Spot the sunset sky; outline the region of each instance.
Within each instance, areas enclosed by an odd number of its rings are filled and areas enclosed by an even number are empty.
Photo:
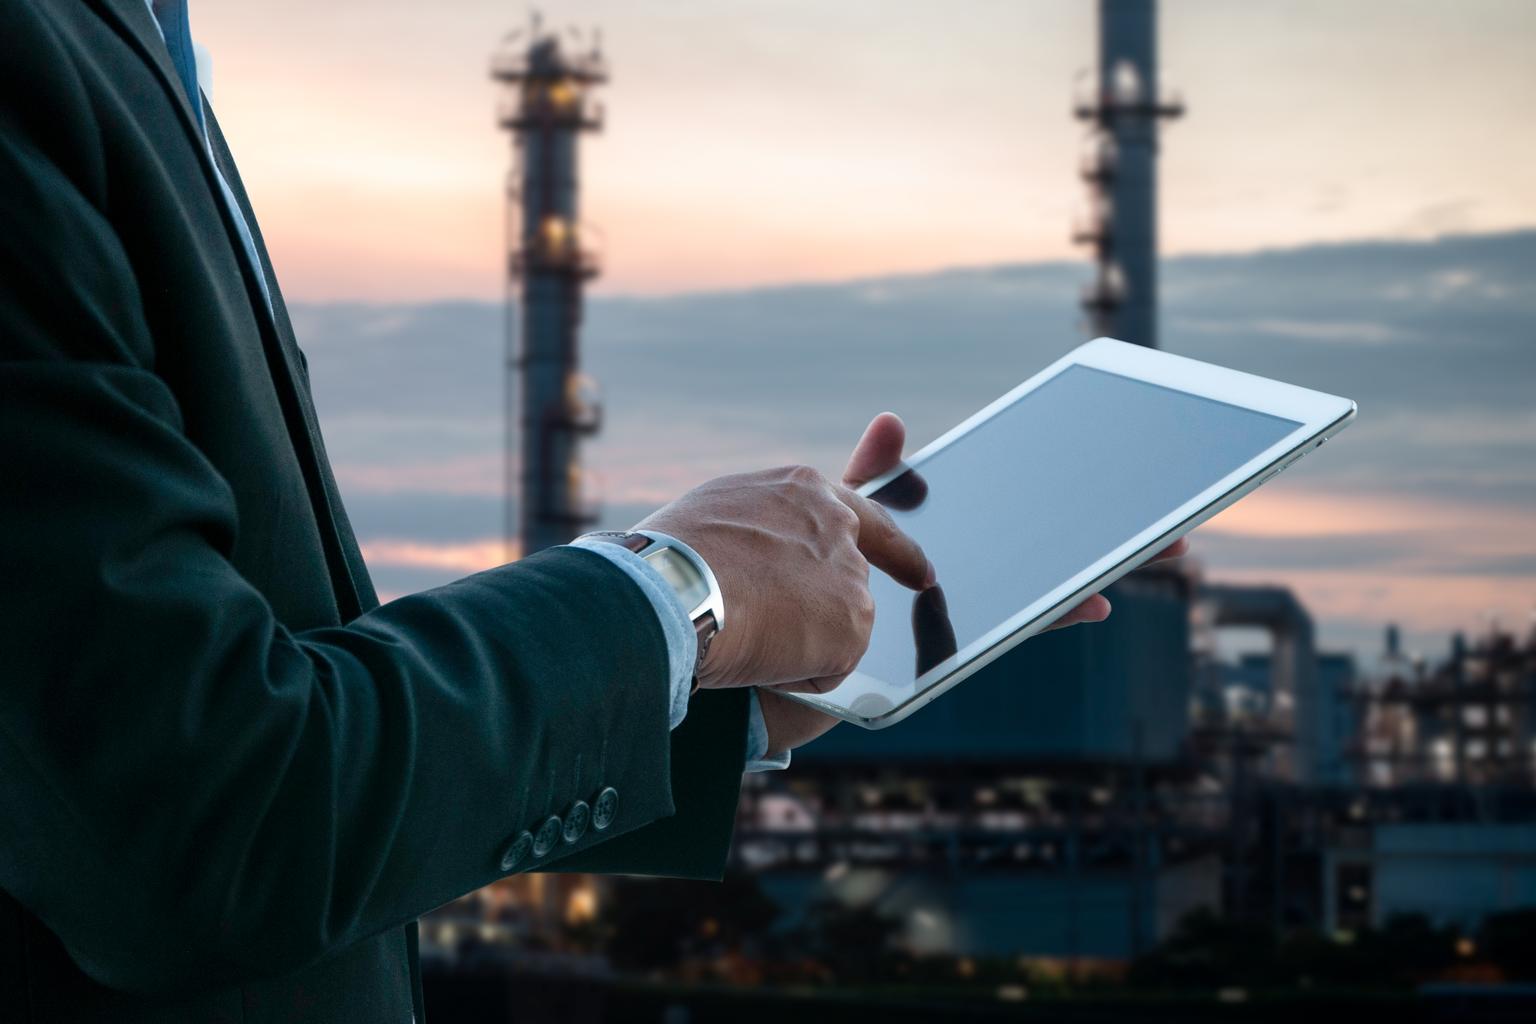
[[[1530,287],[1536,231],[1302,248],[1258,254],[1171,258],[1163,267],[1165,345],[1175,352],[1350,396],[1360,402],[1360,419],[1338,439],[1198,532],[1195,549],[1209,579],[1291,584],[1311,609],[1329,646],[1374,653],[1386,622],[1399,622],[1416,650],[1443,651],[1451,630],[1483,630],[1490,618],[1523,629],[1536,602],[1536,412],[1530,397],[1536,374],[1536,291]],[[886,407],[902,414],[917,445],[940,433],[1080,340],[1074,299],[1087,271],[1080,263],[1029,263],[837,283],[657,297],[597,297],[589,305],[582,339],[584,368],[604,387],[604,423],[585,459],[607,528],[623,528],[687,488],[720,474],[800,460],[835,474],[869,416]],[[500,304],[486,300],[403,304],[303,304],[294,311],[332,458],[381,593],[405,594],[496,563],[501,558],[501,323]]]
[[[1095,5],[1089,0],[971,0],[953,3],[772,0],[543,3],[547,25],[601,26],[614,81],[601,92],[608,126],[583,144],[585,219],[606,257],[582,346],[607,395],[608,423],[588,453],[613,527],[714,474],[791,460],[833,469],[869,414],[894,407],[923,443],[1081,339],[1073,304],[1085,256],[1069,244],[1082,130],[1068,115],[1075,76],[1092,64]],[[1290,583],[1320,618],[1327,642],[1362,650],[1394,619],[1430,650],[1455,629],[1525,622],[1536,599],[1536,411],[1536,298],[1529,281],[1536,235],[1495,235],[1536,226],[1535,162],[1536,4],[1517,0],[1163,0],[1162,71],[1190,107],[1163,139],[1164,341],[1170,349],[1348,395],[1361,401],[1361,420],[1341,441],[1204,530],[1197,549],[1217,579]],[[503,192],[511,145],[496,127],[488,58],[505,31],[526,24],[526,6],[482,0],[333,2],[192,0],[192,32],[212,52],[213,94],[308,351],[329,447],[381,590],[390,595],[437,584],[499,560]],[[657,359],[690,369],[686,380],[656,374]],[[1361,239],[1386,246],[1306,248]],[[822,281],[829,290],[773,288]]]
[[[1069,257],[1068,227],[1080,192],[1073,175],[1083,130],[1067,116],[1075,76],[1092,63],[1094,6],[1089,0],[967,0],[961,3],[785,0],[542,3],[548,25],[601,26],[614,80],[602,93],[608,127],[586,143],[585,218],[606,242],[605,292],[656,293]],[[1322,240],[1411,237],[1536,225],[1536,143],[1528,106],[1536,91],[1536,4],[1515,0],[1163,0],[1163,78],[1187,97],[1189,116],[1166,133],[1163,162],[1163,246],[1169,254],[1249,249]],[[214,98],[291,297],[312,300],[495,297],[501,292],[502,196],[510,143],[496,128],[488,58],[502,34],[525,23],[528,7],[499,0],[332,0],[328,2],[193,0],[192,30],[213,55]]]

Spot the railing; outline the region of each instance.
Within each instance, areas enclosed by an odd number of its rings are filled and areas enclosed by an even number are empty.
[[[1078,87],[1073,100],[1073,112],[1078,120],[1103,121],[1122,116],[1132,116],[1156,118],[1175,118],[1184,115],[1186,108],[1181,91],[1172,87],[1161,87],[1153,92],[1146,91],[1138,84],[1121,83],[1107,89],[1092,84]]]
[[[1103,133],[1095,132],[1089,144],[1089,148],[1081,155],[1079,162],[1079,176],[1088,182],[1102,182],[1111,179],[1118,168],[1118,152],[1111,138]]]
[[[1117,267],[1111,266],[1106,270],[1101,268],[1096,279],[1083,286],[1081,297],[1083,307],[1091,311],[1104,311],[1116,309],[1125,301],[1127,290],[1123,276]]]
[[[576,246],[553,248],[545,246],[536,246],[531,248],[517,251],[511,256],[511,269],[514,276],[520,276],[526,272],[555,271],[572,273],[584,278],[594,277],[601,272],[600,257],[595,253]]]
[[[495,53],[490,60],[490,73],[493,78],[505,81],[521,81],[533,76],[546,77],[561,75],[586,83],[601,83],[608,79],[608,67],[606,59],[599,53],[586,53],[569,56],[562,53],[558,58],[558,63],[554,68],[535,71],[531,66],[526,47]]]
[[[1155,841],[1164,860],[1178,860],[1217,848],[1226,838],[1223,829],[1165,822],[1125,823],[1108,828],[1029,829],[1017,831],[943,830],[882,833],[851,829],[822,829],[812,835],[784,834],[743,825],[737,828],[732,858],[751,870],[780,869],[828,870],[839,865],[896,867],[963,866],[980,869],[1058,871],[1074,863],[1082,867],[1131,866],[1136,862],[1136,846]]]
[[[601,103],[589,102],[582,96],[569,103],[544,102],[528,104],[523,96],[513,95],[498,101],[496,113],[498,125],[504,128],[520,129],[545,125],[569,127],[582,130],[600,130],[604,123],[605,110]]]
[[[1100,245],[1110,238],[1111,222],[1107,216],[1081,216],[1074,219],[1070,238],[1075,244],[1092,245]]]

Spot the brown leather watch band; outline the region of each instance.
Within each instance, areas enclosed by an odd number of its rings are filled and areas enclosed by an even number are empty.
[[[652,540],[644,535],[633,533],[605,533],[598,536],[612,537],[614,542],[638,554],[653,544]]]
[[[713,611],[705,611],[694,623],[696,631],[697,643],[697,654],[693,679],[690,696],[698,691],[700,687],[697,671],[702,665],[711,643],[718,631]]]

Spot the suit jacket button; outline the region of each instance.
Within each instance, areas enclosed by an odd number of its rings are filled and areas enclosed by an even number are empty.
[[[584,800],[576,800],[568,810],[565,816],[562,837],[566,843],[573,844],[580,840],[586,832],[592,816],[590,806]]]
[[[562,831],[562,821],[558,815],[551,815],[540,826],[533,840],[533,852],[535,856],[542,857],[555,847],[560,840]]]
[[[503,872],[510,872],[520,863],[527,858],[534,845],[534,836],[526,829],[510,842],[501,856],[500,867]]]
[[[600,831],[607,829],[612,823],[616,815],[618,796],[617,790],[612,787],[606,787],[600,791],[595,800],[592,810],[592,827]]]

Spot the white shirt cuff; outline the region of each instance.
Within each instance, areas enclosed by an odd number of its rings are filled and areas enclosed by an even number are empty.
[[[768,749],[769,738],[757,691],[754,687],[750,693],[747,752],[745,772],[759,772],[785,769],[790,765],[790,751],[769,754]]]
[[[697,634],[685,608],[675,591],[653,567],[637,554],[622,546],[606,541],[578,538],[568,546],[580,547],[603,556],[631,577],[651,601],[663,630],[668,650],[670,678],[669,723],[674,730],[685,718],[697,656]],[[767,750],[769,737],[756,690],[751,689],[749,699],[745,772],[757,772],[786,769],[790,762],[790,751],[771,753]]]

